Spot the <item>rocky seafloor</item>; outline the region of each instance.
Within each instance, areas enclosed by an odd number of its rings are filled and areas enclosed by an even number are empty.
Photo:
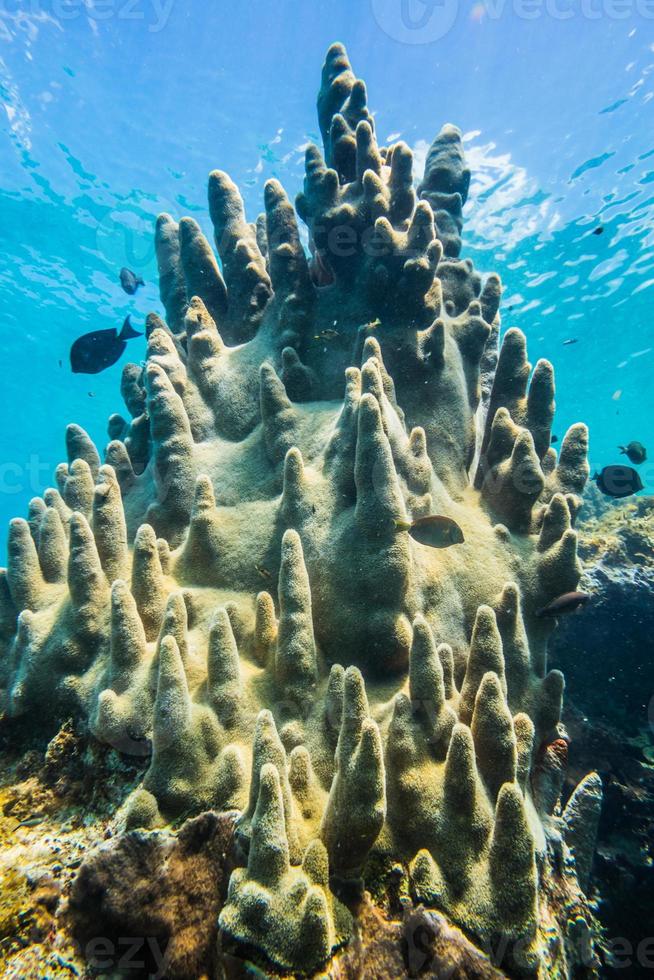
[[[17,754],[0,732],[0,974],[9,978],[159,976],[177,980],[255,975],[257,970],[219,947],[218,913],[225,898],[234,816],[209,812],[159,831],[121,831],[120,806],[141,778],[148,761],[127,760],[69,722],[50,740]],[[611,508],[579,525],[580,549],[587,565],[581,585],[592,594],[592,609],[564,620],[551,653],[567,674],[569,695],[564,720],[570,737],[569,768],[563,795],[569,794],[592,762],[601,774],[605,792],[590,894],[604,930],[593,954],[601,960],[601,975],[651,976],[649,936],[654,915],[654,738],[647,714],[649,692],[654,689],[650,646],[654,568],[654,502],[648,497]],[[356,941],[332,964],[332,977],[501,977],[505,975],[442,915],[413,905],[399,872],[395,894],[348,896],[357,917]],[[621,673],[619,694],[601,698],[594,691],[611,689],[617,670]],[[614,657],[616,647],[629,651],[628,663]]]

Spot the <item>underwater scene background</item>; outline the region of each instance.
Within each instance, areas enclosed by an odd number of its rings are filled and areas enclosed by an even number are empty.
[[[650,0],[253,0],[245,5],[201,0],[0,0],[0,326],[5,369],[0,399],[0,528],[54,484],[68,424],[81,425],[103,456],[108,417],[124,410],[120,378],[127,361],[147,368],[132,390],[153,433],[155,467],[172,461],[173,504],[155,505],[149,463],[121,472],[97,471],[100,458],[82,432],[68,444],[68,462],[89,464],[57,518],[35,533],[38,556],[21,524],[8,548],[2,531],[0,565],[0,974],[50,976],[249,976],[649,977],[654,970],[654,7]],[[320,186],[306,186],[298,240],[277,180],[293,203],[304,182],[308,144],[324,144],[315,111],[320,66],[336,115],[342,41],[356,76],[366,80],[368,103],[342,106],[360,155],[383,173],[376,149],[365,145],[368,107],[380,148],[404,141],[413,153],[414,186],[435,209],[443,204],[439,180],[461,189],[459,143],[444,151],[429,188],[430,142],[447,122],[460,127],[470,192],[464,210],[462,258],[471,259],[485,286],[443,271],[446,339],[417,345],[422,367],[457,348],[463,423],[450,407],[433,409],[438,451],[410,369],[386,347],[373,292],[359,305],[346,270],[311,263],[311,287],[298,254],[313,252],[324,203]],[[247,238],[228,182],[213,181],[212,214],[207,206],[207,173],[225,170],[240,192],[250,222],[265,208],[273,295],[226,403],[227,436],[206,388],[202,388],[201,342],[220,358],[205,307],[178,308],[159,278],[177,225],[155,226],[160,213],[196,220],[209,242],[222,221]],[[479,376],[483,405],[508,409],[512,461],[521,445],[540,488],[527,507],[479,478],[467,486]],[[500,340],[511,327],[523,331],[534,366],[543,357],[556,368],[556,412],[551,420],[547,381],[528,409],[511,385],[526,371],[524,355],[505,354],[504,373],[477,346],[495,323],[502,280]],[[129,315],[137,336],[114,365],[96,374],[72,373],[70,347],[88,332],[120,327]],[[643,489],[621,501],[584,486],[587,425],[590,476],[610,464],[626,465],[618,447],[637,440],[650,452],[636,467]],[[346,359],[332,317],[370,311],[359,381],[350,373],[343,416],[339,384]],[[299,303],[311,372],[282,356],[283,298]],[[398,320],[389,330],[411,329],[439,302],[429,291],[405,314],[415,297],[398,277]],[[452,512],[458,538],[439,528],[421,541],[410,518]],[[140,967],[121,958],[121,942],[141,936]],[[130,296],[119,281],[123,266],[145,284]],[[490,421],[478,455],[493,473]],[[286,245],[290,266],[275,265],[275,229]],[[431,245],[416,230],[417,249],[438,270]],[[412,204],[391,244],[400,255]],[[392,526],[407,511],[411,544]],[[415,707],[428,687],[433,704],[423,717]],[[177,391],[191,381],[179,414],[168,377]],[[229,291],[241,280],[220,260]],[[260,395],[248,372],[262,364]]]

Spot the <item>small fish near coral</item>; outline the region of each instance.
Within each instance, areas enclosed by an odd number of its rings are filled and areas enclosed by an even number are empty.
[[[577,612],[583,608],[590,600],[590,596],[586,593],[574,591],[563,594],[556,598],[536,613],[537,618],[550,618]]]
[[[616,499],[621,499],[632,495],[644,489],[644,485],[637,471],[628,466],[610,465],[595,473],[592,478],[602,493]]]
[[[128,315],[119,334],[115,328],[90,332],[77,339],[72,345],[70,353],[70,362],[73,373],[96,374],[115,364],[119,360],[126,348],[128,340],[142,336],[143,335],[133,329]]]
[[[630,461],[634,464],[639,465],[647,460],[647,451],[643,444],[637,441],[631,441],[625,446],[620,446],[618,447],[621,453],[627,456]]]
[[[124,266],[120,272],[120,280],[123,290],[129,295],[135,295],[139,287],[145,285],[144,280],[140,277],[136,276],[134,272]]]
[[[464,535],[459,525],[453,520],[445,516],[432,515],[410,522],[395,520],[396,532],[406,532],[419,543],[432,548],[447,548],[453,545],[464,543]]]
[[[332,341],[337,339],[341,336],[339,332],[331,328],[329,328],[324,330],[320,333],[314,336],[314,340],[328,341],[326,342]]]
[[[46,816],[43,814],[37,814],[17,823],[11,832],[14,832],[22,828],[29,829],[40,825],[46,820]]]

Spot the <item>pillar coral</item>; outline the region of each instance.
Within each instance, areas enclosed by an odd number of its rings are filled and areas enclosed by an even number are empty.
[[[243,866],[234,871],[220,922],[225,939],[283,970],[309,973],[322,967],[350,934],[352,920],[329,886],[401,864],[413,899],[444,912],[483,948],[499,936],[511,944],[508,964],[516,975],[551,975],[542,923],[549,921],[543,881],[552,872],[553,853],[564,854],[586,888],[602,787],[594,775],[579,785],[567,815],[558,805],[561,781],[550,746],[561,741],[562,674],[547,669],[546,645],[552,622],[535,616],[553,598],[576,587],[580,573],[574,525],[587,475],[587,428],[575,424],[563,439],[559,457],[549,444],[554,404],[554,368],[543,359],[531,371],[523,333],[513,327],[500,336],[500,282],[461,257],[463,216],[470,180],[459,130],[447,124],[434,140],[419,180],[408,145],[379,146],[364,83],[355,77],[341,44],[328,50],[317,104],[324,148],[307,147],[304,188],[293,205],[276,179],[265,184],[265,213],[249,224],[237,186],[220,170],[209,177],[209,207],[218,257],[194,220],[161,215],[155,231],[164,318],[148,317],[146,366],[126,365],[121,386],[127,416],[112,415],[104,460],[85,432],[74,424],[67,429],[67,461],[57,469],[55,484],[10,526],[8,566],[0,578],[0,683],[6,715],[43,721],[81,714],[96,737],[127,754],[152,754],[143,784],[127,802],[127,826],[150,826],[208,808],[240,811],[236,836]],[[461,525],[465,542],[440,551],[422,546],[394,523],[442,514]],[[309,252],[303,246],[298,216],[308,230]]]

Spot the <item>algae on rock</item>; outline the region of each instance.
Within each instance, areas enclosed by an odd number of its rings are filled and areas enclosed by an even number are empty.
[[[294,209],[277,180],[265,185],[265,214],[249,224],[236,185],[220,170],[209,177],[209,207],[220,264],[195,221],[161,215],[155,233],[165,319],[149,316],[146,367],[126,366],[121,387],[129,418],[112,415],[104,461],[83,429],[71,425],[56,484],[10,527],[8,567],[0,579],[1,682],[7,714],[42,719],[81,713],[97,737],[129,755],[152,752],[150,767],[126,817],[129,826],[158,823],[209,808],[240,811],[237,836],[244,866],[234,871],[221,923],[226,938],[282,970],[312,972],[347,940],[349,916],[330,891],[329,880],[364,876],[371,851],[409,867],[414,899],[444,912],[482,945],[499,936],[512,945],[508,965],[520,976],[548,972],[549,954],[541,935],[549,837],[567,849],[554,793],[532,794],[532,775],[556,785],[542,751],[561,738],[562,674],[547,669],[548,624],[535,613],[559,594],[575,588],[580,574],[574,525],[588,473],[586,428],[573,425],[557,453],[549,446],[554,404],[554,368],[542,359],[531,372],[523,333],[510,328],[499,349],[501,284],[495,275],[484,278],[459,254],[469,179],[459,130],[446,125],[434,141],[416,190],[411,149],[404,142],[379,147],[363,82],[355,78],[341,44],[329,49],[317,104],[325,151],[308,146],[305,183]],[[396,529],[396,521],[443,513],[461,525],[466,542],[446,550],[427,549]],[[585,807],[575,807],[575,850],[583,839],[582,886],[587,881],[589,837],[578,825]],[[309,229],[310,258],[302,246],[295,211]]]

